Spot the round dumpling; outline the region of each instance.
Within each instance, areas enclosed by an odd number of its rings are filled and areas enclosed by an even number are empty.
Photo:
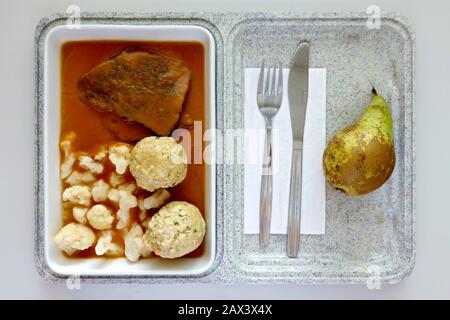
[[[177,258],[185,255],[193,251],[201,245],[205,234],[205,222],[199,209],[195,206],[187,202],[181,201],[173,201],[161,208],[150,220],[148,224],[148,228],[144,236],[144,244],[156,254],[164,258]]]
[[[172,187],[180,183],[185,179],[187,172],[187,159],[186,154],[182,146],[176,142],[176,140],[170,137],[148,137],[139,141],[133,149],[131,153],[130,171],[136,180],[138,186],[151,192],[157,189]]]

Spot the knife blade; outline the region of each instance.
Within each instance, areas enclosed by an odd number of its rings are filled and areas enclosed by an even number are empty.
[[[291,175],[287,235],[288,233],[287,253],[289,257],[297,257],[299,249],[300,233],[301,199],[302,177],[302,158],[304,130],[308,96],[309,52],[309,44],[306,42],[302,42],[297,50],[289,73],[288,82],[288,98],[291,121],[293,142],[291,170]]]
[[[288,98],[291,118],[292,132],[294,141],[299,140],[303,140],[305,119],[308,94],[308,83],[309,61],[309,44],[306,42],[302,42],[297,50],[289,73],[288,84]]]

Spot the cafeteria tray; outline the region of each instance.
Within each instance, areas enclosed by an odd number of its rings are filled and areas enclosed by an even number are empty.
[[[310,67],[327,69],[326,135],[328,140],[341,128],[355,120],[369,100],[370,82],[388,99],[392,110],[397,160],[393,175],[382,188],[362,197],[348,197],[327,186],[326,199],[326,233],[322,235],[302,235],[299,258],[294,259],[286,257],[286,235],[272,235],[269,249],[259,249],[258,236],[244,234],[244,196],[243,165],[238,163],[218,164],[216,174],[217,191],[216,200],[217,246],[216,259],[210,270],[200,277],[150,277],[140,276],[82,277],[81,281],[91,282],[164,283],[349,283],[369,284],[375,281],[382,283],[396,283],[411,272],[415,263],[414,128],[414,34],[406,19],[391,13],[383,13],[379,30],[367,27],[368,15],[364,13],[224,13],[82,13],[79,21],[83,24],[130,25],[199,25],[209,30],[216,41],[216,128],[220,131],[244,128],[244,69],[259,67],[263,57],[268,61],[280,60],[287,68],[296,48],[301,41],[308,40],[311,46]],[[43,104],[43,46],[47,32],[54,26],[67,23],[67,14],[56,14],[41,20],[36,29],[36,160],[35,261],[40,274],[49,280],[64,281],[64,277],[53,274],[46,264],[43,249],[43,163],[42,119],[44,115]],[[234,150],[238,159],[243,157],[243,139],[225,140],[222,147],[216,150],[219,155]]]

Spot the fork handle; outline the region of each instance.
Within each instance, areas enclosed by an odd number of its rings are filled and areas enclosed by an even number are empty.
[[[289,209],[288,214],[288,225],[287,236],[288,238],[287,253],[289,257],[298,257],[300,234],[301,203],[302,189],[302,149],[298,148],[294,148],[292,154],[291,176],[290,187]]]
[[[270,228],[272,209],[272,189],[273,185],[272,178],[272,128],[266,128],[265,145],[264,149],[263,162],[263,167],[261,180],[260,199],[260,224],[259,239],[260,247],[267,247],[269,242]]]

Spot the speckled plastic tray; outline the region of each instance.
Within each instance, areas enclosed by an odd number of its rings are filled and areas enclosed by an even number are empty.
[[[225,164],[217,166],[217,256],[213,267],[201,277],[85,277],[82,281],[94,282],[167,283],[197,282],[212,283],[365,283],[372,281],[383,283],[397,282],[410,273],[415,261],[414,170],[414,35],[405,19],[392,14],[383,14],[380,29],[368,29],[366,13],[335,14],[258,13],[81,13],[81,23],[98,24],[194,24],[207,28],[215,37],[217,54],[217,129],[243,128],[244,94],[243,77],[245,68],[259,67],[262,59],[280,61],[287,67],[298,44],[305,39],[311,44],[311,67],[327,68],[327,139],[331,138],[338,130],[356,119],[370,98],[371,83],[388,99],[393,112],[397,162],[393,175],[383,187],[367,196],[352,198],[327,187],[326,235],[301,236],[300,255],[295,260],[286,256],[286,236],[272,234],[270,247],[264,250],[259,249],[257,236],[243,234],[244,205],[242,165]],[[66,23],[67,15],[59,14],[41,20],[36,30],[36,239],[35,248],[37,268],[44,277],[57,281],[65,280],[51,272],[45,262],[42,237],[43,233],[42,215],[44,203],[42,196],[43,179],[42,162],[42,82],[43,42],[46,34],[53,26]],[[242,154],[243,141],[238,140],[236,150]],[[232,146],[225,142],[225,152]]]

